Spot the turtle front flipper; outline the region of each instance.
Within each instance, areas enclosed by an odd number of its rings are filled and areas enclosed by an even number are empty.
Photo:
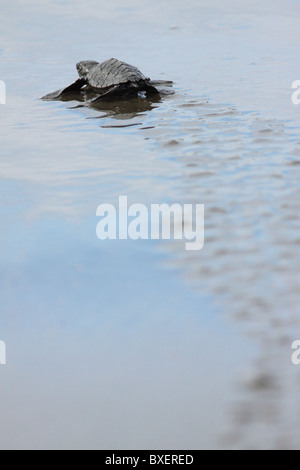
[[[46,95],[41,98],[43,100],[58,100],[70,93],[78,92],[86,83],[87,82],[83,79],[78,79],[77,81],[67,87],[63,89],[61,89]]]
[[[107,91],[103,93],[102,94],[91,101],[93,104],[106,100],[113,100],[123,98],[127,96],[132,95],[137,92],[137,89],[133,90],[131,87],[126,84],[119,84],[121,85],[116,85],[112,87]]]

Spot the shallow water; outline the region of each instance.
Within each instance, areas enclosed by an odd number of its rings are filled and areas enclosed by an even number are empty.
[[[45,0],[41,2],[15,0],[1,7],[1,79],[7,84],[7,104],[0,106],[2,120],[0,170],[1,186],[1,315],[0,338],[7,343],[7,366],[0,366],[0,448],[298,448],[298,368],[291,365],[291,342],[298,338],[300,232],[299,221],[300,122],[299,107],[291,104],[292,82],[299,79],[297,62],[300,6],[294,1],[257,2],[219,1],[162,1],[156,5],[147,0],[109,3],[90,0],[84,3]],[[127,195],[130,203],[189,202],[205,204],[205,247],[200,253],[187,253],[180,242],[100,242],[96,237],[96,207],[103,202],[116,203],[120,195]],[[173,79],[176,94],[157,100],[143,100],[95,110],[77,101],[41,102],[38,97],[71,83],[76,76],[75,63],[83,59],[104,60],[112,55],[135,65],[154,79]]]

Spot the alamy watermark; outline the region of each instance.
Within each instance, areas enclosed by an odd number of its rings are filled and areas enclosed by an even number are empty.
[[[2,365],[6,365],[6,345],[4,341],[0,340],[0,366]]]
[[[0,80],[0,105],[3,104],[5,105],[6,103],[6,86],[5,82]]]
[[[165,204],[151,204],[150,208],[142,204],[135,204],[128,206],[128,200],[127,196],[119,196],[119,208],[111,204],[101,204],[97,209],[96,215],[101,218],[97,225],[96,233],[99,240],[125,240],[129,239],[134,240],[160,240],[169,240],[173,238],[175,240],[186,240],[185,247],[186,251],[197,251],[202,249],[204,245],[204,204],[175,204],[171,205]]]
[[[295,340],[292,344],[291,348],[294,350],[295,350],[291,358],[293,365],[298,366],[300,365],[300,340]]]
[[[296,90],[292,95],[292,103],[295,105],[299,105],[300,103],[300,80],[297,80],[292,83],[292,88]]]

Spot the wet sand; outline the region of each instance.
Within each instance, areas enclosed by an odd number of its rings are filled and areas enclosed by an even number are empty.
[[[292,1],[259,2],[217,1],[160,2],[157,6],[148,0],[109,4],[92,0],[84,2],[43,2],[15,0],[1,8],[0,56],[1,60],[0,78],[7,84],[7,105],[0,105],[1,131],[0,177],[1,181],[1,285],[0,339],[7,344],[7,366],[0,366],[0,447],[4,449],[53,448],[147,449],[278,448],[298,449],[298,368],[291,364],[291,343],[299,337],[299,289],[300,231],[299,216],[300,108],[291,103],[291,83],[300,78],[298,68],[299,6]],[[100,203],[116,203],[120,195],[127,195],[131,203],[179,202],[205,204],[205,247],[200,253],[187,253],[180,242],[100,242],[96,237],[96,209]],[[94,109],[79,101],[41,102],[38,97],[71,83],[76,77],[75,63],[84,59],[104,60],[112,56],[134,64],[153,79],[174,80],[175,94],[156,100],[142,100]]]

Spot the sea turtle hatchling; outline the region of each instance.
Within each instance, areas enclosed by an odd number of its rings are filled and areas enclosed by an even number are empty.
[[[77,70],[79,75],[79,79],[69,86],[60,90],[53,92],[41,98],[47,100],[55,100],[60,99],[71,93],[78,92],[82,89],[87,89],[96,95],[92,102],[94,103],[99,101],[134,96],[141,92],[148,94],[158,94],[161,92],[155,87],[161,85],[171,86],[173,82],[163,81],[152,81],[146,77],[135,67],[117,59],[112,58],[102,63],[94,61],[82,61],[77,64]]]

